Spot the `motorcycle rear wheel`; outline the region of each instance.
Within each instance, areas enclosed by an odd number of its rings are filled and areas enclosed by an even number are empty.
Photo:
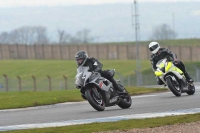
[[[121,96],[120,99],[121,97],[120,103],[119,101],[118,106],[122,108],[123,109],[129,108],[132,104],[132,100],[130,95],[129,95],[127,91],[127,94],[123,94],[126,96]],[[124,88],[126,90],[122,85],[118,84],[119,86]]]
[[[189,91],[185,92],[189,95],[193,95],[195,92],[195,87],[193,83],[193,86],[191,85],[188,86]]]

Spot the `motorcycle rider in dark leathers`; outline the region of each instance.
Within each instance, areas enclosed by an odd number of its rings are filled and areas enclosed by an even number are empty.
[[[102,75],[101,76],[107,79],[112,82],[114,89],[116,89],[122,93],[126,93],[126,90],[123,88],[119,86],[118,85],[115,80],[114,81],[112,74],[108,71],[110,70],[102,70],[103,65],[96,59],[92,57],[93,58],[88,58],[88,55],[86,51],[78,51],[75,55],[75,57],[78,67],[81,66],[89,66],[89,70],[87,71],[94,72],[98,72]]]
[[[193,83],[193,80],[189,75],[183,63],[179,60],[177,58],[176,54],[172,53],[169,49],[165,48],[160,48],[160,46],[158,42],[151,42],[149,45],[149,50],[150,50],[152,54],[150,58],[150,59],[152,66],[153,71],[157,70],[156,69],[156,65],[159,60],[166,58],[171,61],[173,61],[173,64],[177,67],[182,70],[185,76],[188,83]],[[157,77],[157,83],[160,85],[164,84],[162,80],[161,79]]]

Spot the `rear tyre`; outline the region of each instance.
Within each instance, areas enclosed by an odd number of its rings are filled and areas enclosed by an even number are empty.
[[[185,93],[187,93],[189,95],[193,95],[195,92],[195,88],[194,84],[192,85],[188,85],[188,87],[189,91]]]
[[[122,94],[124,95],[120,96],[121,99],[119,103],[118,102],[118,106],[122,108],[123,109],[129,108],[132,104],[132,100],[130,94],[129,96],[128,91],[127,94]],[[119,84],[117,84],[121,87],[122,87],[127,91],[123,86]]]
[[[105,108],[105,103],[103,99],[102,98],[101,94],[98,95],[100,95],[100,99],[99,97],[98,99],[91,89],[87,89],[85,92],[85,95],[88,101],[92,107],[98,111],[103,111]]]
[[[173,82],[171,77],[167,77],[166,82],[169,88],[175,96],[179,97],[180,95],[181,97],[181,92],[180,85],[178,86],[176,86]]]

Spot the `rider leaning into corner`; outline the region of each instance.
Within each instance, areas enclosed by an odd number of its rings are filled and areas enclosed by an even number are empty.
[[[172,53],[169,49],[165,48],[160,48],[160,46],[158,42],[151,42],[149,45],[149,50],[150,50],[152,54],[150,58],[150,59],[152,66],[153,71],[157,70],[156,69],[156,63],[160,60],[165,58],[169,58],[167,59],[173,61],[173,64],[177,67],[182,70],[186,78],[187,82],[191,84],[192,82],[193,84],[193,80],[189,75],[183,63],[179,60],[177,58],[176,54]],[[164,84],[162,80],[158,77],[157,78],[157,82],[159,85],[163,85]]]
[[[124,88],[120,87],[113,78],[112,73],[111,74],[109,70],[102,70],[103,65],[96,59],[92,57],[93,58],[88,58],[88,55],[86,51],[78,51],[75,55],[75,57],[78,67],[81,66],[87,66],[89,67],[89,71],[92,72],[98,72],[102,75],[101,76],[107,79],[112,82],[114,89],[116,89],[122,93],[126,93],[126,89],[125,91]]]

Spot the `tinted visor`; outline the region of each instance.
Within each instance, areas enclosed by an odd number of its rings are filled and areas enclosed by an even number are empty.
[[[151,52],[152,51],[154,51],[157,47],[158,49],[158,44],[155,45],[149,48]]]
[[[76,59],[80,59],[84,58],[83,55],[79,54],[81,55],[76,55],[75,57]]]

